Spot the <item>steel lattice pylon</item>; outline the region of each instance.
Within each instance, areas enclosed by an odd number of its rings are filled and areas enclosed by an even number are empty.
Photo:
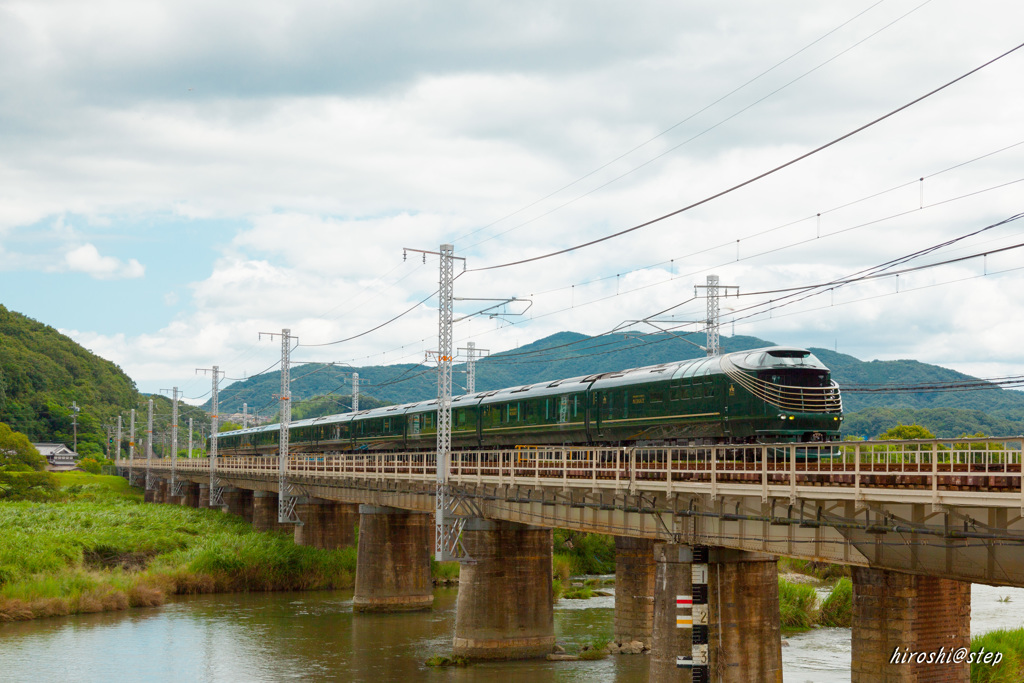
[[[717,275],[708,275],[706,288],[707,317],[706,327],[707,339],[706,343],[708,356],[714,356],[719,354],[719,303],[718,299],[719,279]]]
[[[739,292],[739,287],[730,285],[720,285],[718,275],[708,275],[706,285],[695,285],[695,293],[702,288],[706,290],[706,296],[707,314],[705,323],[707,339],[705,348],[708,356],[714,356],[720,354],[720,337],[719,333],[720,319],[719,295],[723,289],[727,295],[730,290],[734,290],[737,296]]]
[[[467,345],[466,392],[470,394],[475,393],[475,373],[476,347],[475,343],[471,341]]]
[[[176,472],[176,465],[178,446],[178,406],[179,392],[177,387],[173,387],[172,410],[172,425],[171,448],[172,452],[171,457],[171,488],[172,494],[177,489]]]
[[[146,461],[145,490],[151,490],[155,484],[151,476],[151,470],[153,451],[153,447],[152,443],[153,437],[153,400],[149,398],[148,405],[147,434],[146,451]]]
[[[135,410],[133,407],[130,414],[130,425],[129,448],[129,481],[133,486],[134,474],[134,468],[133,464],[135,452],[135,438],[136,434],[135,417]]]
[[[447,497],[448,467],[451,445],[452,350],[453,291],[454,270],[453,259],[454,246],[450,244],[441,244],[440,249],[438,363],[438,391],[436,464],[437,470],[435,504],[435,556],[438,561],[451,559],[452,550],[458,534],[447,517]]]
[[[223,507],[223,490],[216,475],[217,441],[217,436],[219,428],[219,379],[223,373],[218,366],[213,366],[212,369],[197,369],[197,372],[212,372],[212,405],[209,460],[210,477],[209,494],[210,507]]]
[[[460,535],[466,519],[455,512],[462,505],[458,496],[453,496],[448,485],[448,477],[451,447],[451,422],[453,355],[453,308],[454,260],[464,258],[454,256],[454,245],[442,244],[439,252],[434,252],[408,248],[403,251],[423,253],[425,263],[426,254],[437,254],[440,258],[439,275],[438,308],[439,313],[437,362],[438,392],[436,438],[435,531],[435,559],[441,561],[460,560],[464,561],[468,559],[460,543]]]
[[[285,523],[302,524],[295,513],[296,497],[289,494],[290,488],[288,480],[289,438],[291,415],[290,378],[290,353],[292,337],[289,329],[285,328],[280,334],[281,338],[281,352],[280,429],[279,443],[278,522]]]

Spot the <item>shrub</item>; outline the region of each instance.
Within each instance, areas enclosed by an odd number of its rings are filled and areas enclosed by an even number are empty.
[[[838,581],[821,606],[819,614],[819,624],[823,626],[840,627],[852,627],[852,603],[853,593],[851,580],[844,577]]]
[[[1001,662],[995,666],[984,663],[975,663],[971,665],[970,679],[972,683],[1018,683],[1024,679],[1024,628],[1014,630],[997,630],[972,638],[971,643],[971,651],[977,653],[983,648],[988,652],[999,652],[1002,656]]]
[[[780,621],[783,628],[790,629],[809,629],[814,625],[817,615],[817,597],[814,587],[810,585],[792,583],[780,577],[778,581],[779,591]]]

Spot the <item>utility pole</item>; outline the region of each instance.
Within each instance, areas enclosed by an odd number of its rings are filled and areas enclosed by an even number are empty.
[[[74,436],[73,437],[73,450],[77,455],[77,417],[80,410],[81,409],[77,406],[77,402],[73,402],[72,407],[73,429]]]
[[[136,412],[133,407],[130,414],[130,426],[129,449],[129,481],[130,485],[135,485],[134,478],[134,458],[135,452],[136,418]]]
[[[438,303],[439,316],[437,362],[438,394],[435,502],[435,560],[447,561],[465,558],[465,550],[461,547],[460,536],[466,519],[449,514],[449,506],[456,501],[450,495],[448,481],[451,446],[451,417],[453,352],[452,347],[454,261],[457,257],[465,263],[464,258],[454,256],[454,246],[450,244],[441,244],[439,253],[413,249],[404,250],[427,254],[435,254],[440,257]]]
[[[719,333],[720,319],[719,290],[725,289],[725,296],[728,296],[729,290],[735,290],[737,297],[739,292],[739,286],[720,285],[718,275],[708,275],[706,285],[695,285],[695,295],[697,289],[706,289],[707,314],[705,323],[707,338],[706,348],[708,357],[720,354]]]
[[[219,418],[218,412],[219,408],[218,398],[219,380],[225,373],[219,370],[219,366],[214,366],[209,369],[196,369],[196,372],[210,373],[212,377],[212,400],[211,433],[209,453],[210,487],[210,507],[223,507],[223,489],[216,475],[217,441]]]
[[[352,372],[352,412],[355,413],[359,411],[359,405],[360,385],[368,382],[368,380],[360,379],[358,372]]]
[[[146,451],[146,490],[151,490],[156,485],[151,476],[151,470],[153,451],[153,399],[149,399],[148,404],[147,432]]]
[[[104,425],[106,437],[106,459],[110,461],[111,449],[111,424],[106,424]]]
[[[188,447],[188,458],[191,459],[192,458],[193,444],[193,418],[189,418],[189,424]]]
[[[243,429],[246,429],[248,426],[248,407],[247,403],[243,403],[242,426]]]
[[[485,349],[477,349],[475,342],[467,342],[467,347],[460,347],[458,351],[466,351],[467,355],[466,368],[466,388],[467,394],[472,394],[476,392],[475,383],[475,366],[477,358],[481,358],[491,352]]]
[[[117,429],[116,434],[117,442],[116,459],[119,464],[122,459],[122,447],[121,447],[123,435],[122,420],[120,413],[117,417]]]
[[[170,482],[171,490],[171,495],[180,495],[180,486],[176,479],[176,469],[178,434],[178,409],[179,391],[177,387],[173,387],[172,392],[171,442],[171,478]]]
[[[289,432],[291,417],[290,374],[290,359],[291,341],[299,338],[290,334],[290,329],[285,328],[279,333],[260,333],[260,339],[264,334],[270,337],[281,336],[281,366],[280,413],[279,458],[278,523],[302,524],[294,510],[297,500],[296,496],[292,495],[287,476],[287,468],[290,451],[289,446]]]

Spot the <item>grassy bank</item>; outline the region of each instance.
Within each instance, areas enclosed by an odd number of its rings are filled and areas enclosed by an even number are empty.
[[[118,477],[74,473],[60,476],[61,489],[51,502],[0,502],[0,617],[4,621],[161,604],[169,595],[213,592],[328,589],[352,586],[355,573],[355,548],[325,551],[296,545],[288,535],[258,532],[240,518],[217,511],[194,509],[182,506],[142,504],[140,495]]]
[[[996,630],[970,639],[972,653],[992,652],[1001,654],[1001,661],[995,666],[984,663],[975,663],[971,665],[970,679],[972,683],[1018,683],[1024,679],[1024,628],[1012,630]]]

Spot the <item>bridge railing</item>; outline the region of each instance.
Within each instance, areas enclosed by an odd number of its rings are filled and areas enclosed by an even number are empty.
[[[900,441],[856,441],[821,443],[607,448],[577,447],[523,447],[512,450],[455,451],[450,455],[449,476],[452,482],[539,483],[612,488],[633,487],[673,489],[695,484],[716,494],[720,486],[760,486],[765,493],[769,487],[788,486],[793,495],[799,486],[931,489],[936,496],[942,490],[977,489],[999,491],[1020,491],[1024,508],[1024,492],[1021,487],[1022,437]],[[431,481],[436,478],[436,460],[434,452],[357,452],[353,453],[292,453],[286,471],[298,475],[376,479],[383,478]],[[218,457],[215,470],[222,475],[269,475],[279,473],[277,456]],[[208,472],[209,459],[177,459],[177,471],[182,472]],[[170,469],[169,459],[153,459],[154,469]],[[135,460],[135,467],[146,467],[145,458]]]

